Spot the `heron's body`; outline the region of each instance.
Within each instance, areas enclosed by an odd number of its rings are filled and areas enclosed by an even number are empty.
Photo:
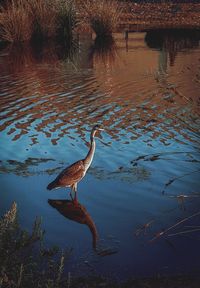
[[[104,130],[98,125],[97,125],[92,129],[90,137],[90,148],[88,153],[86,157],[85,158],[74,163],[66,168],[58,175],[54,181],[50,183],[47,187],[48,190],[57,189],[63,187],[70,187],[73,191],[77,192],[77,184],[85,175],[92,162],[94,156],[96,144],[94,138],[96,131],[100,130]]]
[[[47,186],[47,189],[51,190],[53,189],[57,189],[63,187],[69,187],[74,188],[75,184],[77,184],[85,175],[85,168],[83,160],[79,160],[63,170],[56,178],[56,179]]]

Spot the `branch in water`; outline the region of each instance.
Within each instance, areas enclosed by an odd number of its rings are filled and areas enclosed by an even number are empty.
[[[163,231],[157,233],[149,242],[152,242],[159,238],[165,234],[172,229],[183,223],[192,218],[196,216],[200,215],[200,211],[192,215],[181,220],[175,224],[171,226]]]
[[[199,172],[200,170],[200,169],[196,169],[198,170],[194,170],[190,172],[189,172],[177,177],[175,177],[171,179],[164,185],[164,189],[162,190],[162,194],[166,193],[165,192],[165,189],[175,181],[180,179],[184,177],[192,174],[193,173]]]

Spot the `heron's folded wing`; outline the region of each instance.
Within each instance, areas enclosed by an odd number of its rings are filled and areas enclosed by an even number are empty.
[[[82,179],[85,173],[85,168],[82,160],[81,160],[79,161],[78,161],[66,168],[58,175],[57,180],[58,181],[60,185],[65,186],[70,186],[75,183],[76,183]]]

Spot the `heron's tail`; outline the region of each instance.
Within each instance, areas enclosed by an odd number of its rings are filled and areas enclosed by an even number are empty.
[[[52,180],[52,182],[48,184],[47,189],[50,190],[54,189],[54,188],[58,187],[57,183],[58,182],[54,180],[53,182]]]

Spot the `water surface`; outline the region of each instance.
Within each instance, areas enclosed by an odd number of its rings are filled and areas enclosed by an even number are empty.
[[[152,31],[145,33],[130,33],[127,42],[122,34],[116,34],[113,39],[95,39],[90,35],[80,36],[67,48],[51,43],[41,47],[7,47],[0,51],[0,125],[1,137],[0,142],[1,160],[0,164],[1,192],[0,211],[2,216],[14,200],[18,203],[20,222],[24,228],[31,229],[35,216],[41,216],[47,245],[57,244],[62,248],[74,248],[66,269],[74,275],[94,272],[120,279],[135,276],[199,272],[200,252],[199,247],[200,231],[180,233],[200,227],[200,215],[195,216],[172,229],[154,241],[154,236],[187,217],[199,212],[200,197],[199,182],[200,161],[199,138],[200,118],[199,120],[200,62],[199,32]],[[69,190],[65,189],[47,191],[46,187],[64,167],[84,157],[88,152],[90,130],[95,123],[103,124],[106,130],[96,137],[97,148],[92,165],[86,176],[78,185],[78,207],[74,207],[70,201]]]

